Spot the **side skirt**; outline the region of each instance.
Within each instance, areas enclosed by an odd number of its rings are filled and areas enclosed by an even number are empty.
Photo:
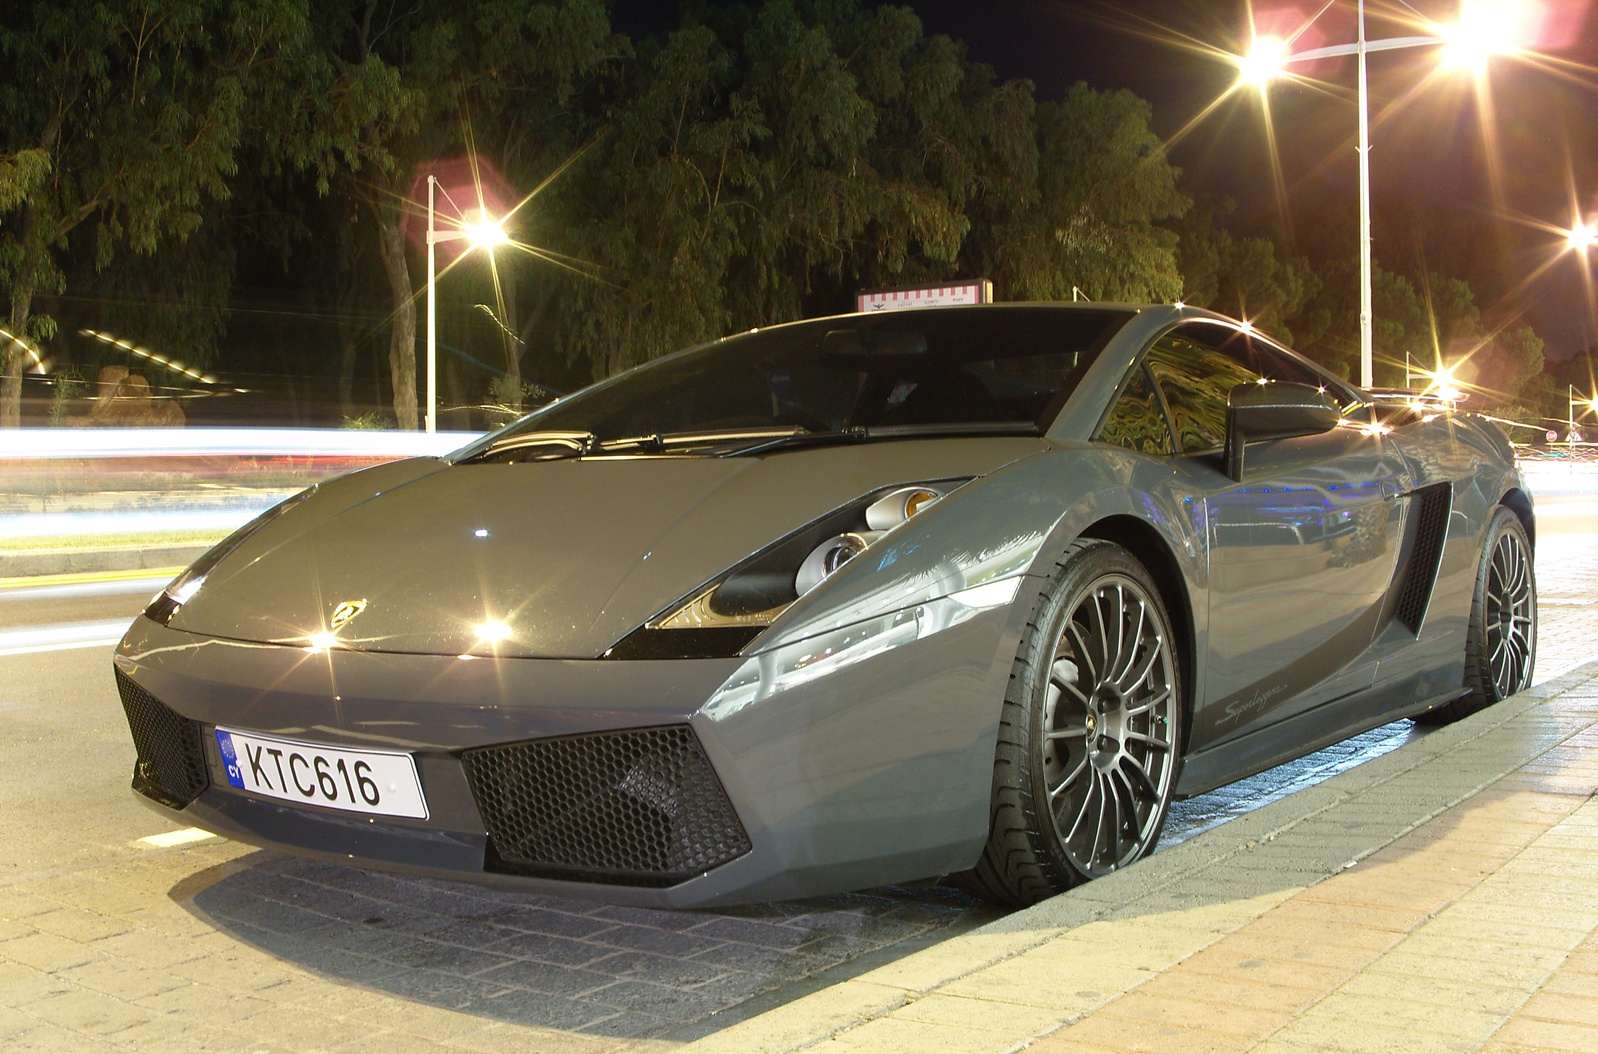
[[[1285,721],[1187,757],[1177,789],[1178,798],[1191,797],[1259,773],[1393,721],[1410,717],[1465,696],[1465,688],[1452,688],[1447,691],[1419,701],[1403,698],[1404,692],[1392,691],[1359,692],[1327,703]],[[1408,681],[1396,687],[1412,688]]]

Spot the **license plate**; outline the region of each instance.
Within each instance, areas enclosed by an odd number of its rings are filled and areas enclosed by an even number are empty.
[[[216,736],[231,786],[261,796],[367,814],[425,818],[428,814],[412,754],[350,750],[217,728]]]

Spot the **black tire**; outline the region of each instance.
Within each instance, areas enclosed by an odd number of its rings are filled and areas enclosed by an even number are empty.
[[[1033,903],[1126,865],[1150,852],[1158,839],[1180,771],[1185,701],[1174,634],[1154,579],[1126,549],[1104,540],[1082,539],[1066,549],[1048,586],[1038,597],[1015,660],[1003,706],[995,762],[988,843],[975,869],[962,877],[965,888],[997,902],[1018,905]]]
[[[1533,553],[1529,538],[1518,516],[1508,508],[1499,505],[1491,517],[1479,561],[1466,640],[1463,686],[1468,693],[1455,701],[1417,716],[1416,721],[1425,724],[1446,724],[1472,714],[1531,686],[1535,663],[1537,607]]]

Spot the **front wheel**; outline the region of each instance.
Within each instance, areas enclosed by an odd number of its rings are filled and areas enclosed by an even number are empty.
[[[1180,769],[1183,701],[1174,635],[1157,587],[1148,572],[1126,549],[1104,540],[1084,539],[1073,544],[1060,561],[1048,589],[1040,596],[1017,655],[1003,708],[995,766],[989,841],[970,879],[980,893],[1004,903],[1028,904],[1128,865],[1151,851],[1163,826]]]

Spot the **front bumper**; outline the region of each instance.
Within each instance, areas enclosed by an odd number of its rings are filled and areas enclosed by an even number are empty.
[[[704,705],[740,666],[740,659],[644,661],[496,659],[342,651],[320,652],[203,637],[138,619],[114,659],[122,692],[146,695],[171,716],[155,740],[130,716],[141,751],[134,785],[144,803],[176,819],[248,843],[335,862],[619,903],[680,908],[803,897],[941,875],[973,865],[986,838],[997,721],[1024,614],[1001,608],[748,706],[718,711]],[[228,785],[212,731],[217,724],[336,747],[412,752],[430,812],[426,820],[377,817],[262,798]],[[564,826],[569,838],[653,845],[642,869],[526,866],[527,845],[508,844],[535,814]],[[620,760],[573,770],[571,744],[600,743]],[[172,743],[188,743],[190,783],[171,787],[172,757]],[[496,769],[499,791],[489,794],[479,759],[512,759]],[[628,862],[594,848],[598,860]]]

